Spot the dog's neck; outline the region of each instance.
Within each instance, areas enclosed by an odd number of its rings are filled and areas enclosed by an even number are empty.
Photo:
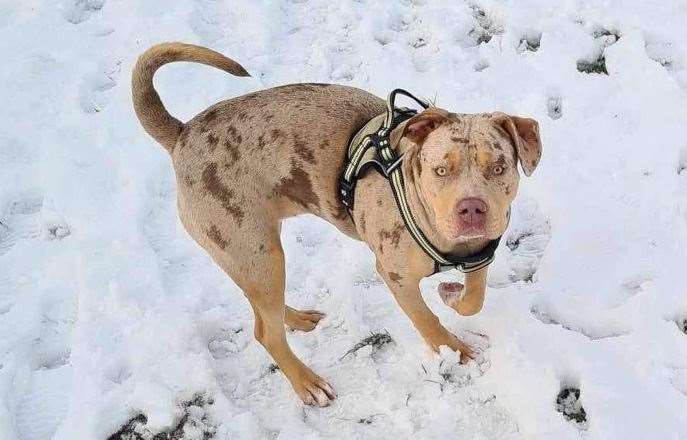
[[[434,246],[438,250],[443,253],[458,256],[466,256],[475,254],[484,248],[489,240],[475,240],[462,243],[456,243],[445,239],[438,232],[434,214],[430,204],[426,200],[420,187],[418,160],[418,148],[408,148],[405,152],[404,158],[401,168],[404,180],[406,196],[410,209],[417,224],[427,238]]]

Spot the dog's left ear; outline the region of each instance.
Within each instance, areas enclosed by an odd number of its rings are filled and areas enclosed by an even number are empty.
[[[500,112],[495,112],[492,116],[495,122],[509,134],[515,146],[518,157],[522,168],[526,176],[530,176],[538,165],[541,157],[542,147],[539,132],[538,122],[534,119],[508,115]]]

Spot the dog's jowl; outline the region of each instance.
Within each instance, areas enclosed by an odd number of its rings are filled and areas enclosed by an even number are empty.
[[[153,75],[160,66],[173,61],[191,61],[213,66],[240,77],[249,74],[237,63],[210,49],[179,43],[155,45],[141,56],[133,71],[132,85],[134,109],[145,130],[169,152],[176,173],[179,217],[189,233],[244,292],[254,310],[256,339],[265,347],[305,404],[326,406],[336,397],[331,385],[296,358],[286,341],[285,326],[310,332],[325,315],[319,311],[291,309],[284,301],[285,276],[284,255],[280,240],[281,220],[308,212],[325,219],[347,235],[366,242],[376,256],[376,266],[403,311],[434,351],[445,345],[460,352],[464,361],[472,355],[470,348],[448,331],[424,303],[418,287],[420,279],[436,272],[436,261],[416,242],[419,233],[440,253],[458,258],[473,256],[497,241],[507,227],[510,206],[517,193],[519,177],[517,163],[528,177],[538,165],[541,149],[537,121],[501,113],[463,114],[430,107],[396,124],[387,136],[400,160],[398,165],[404,184],[404,198],[414,223],[410,226],[403,216],[386,175],[372,171],[359,175],[355,187],[354,204],[349,214],[340,197],[339,179],[347,163],[348,141],[371,120],[387,112],[386,101],[360,89],[328,84],[295,84],[264,90],[217,103],[184,124],[167,112],[153,86]],[[441,295],[445,303],[464,316],[476,313],[483,307],[487,266],[466,273],[465,284],[442,285]]]

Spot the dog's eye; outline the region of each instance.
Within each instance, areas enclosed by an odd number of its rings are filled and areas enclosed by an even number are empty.
[[[440,176],[444,176],[447,174],[447,170],[445,167],[441,166],[437,167],[434,171],[435,171],[436,175]]]
[[[492,169],[492,173],[496,175],[500,175],[503,174],[504,170],[504,168],[503,167],[499,165],[495,165]]]

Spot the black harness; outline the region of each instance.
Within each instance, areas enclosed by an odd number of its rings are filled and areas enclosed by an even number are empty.
[[[404,95],[416,101],[424,110],[430,107],[429,103],[416,97],[402,89],[395,89],[390,94],[387,101],[387,110],[385,115],[373,118],[350,140],[346,166],[340,180],[340,193],[342,201],[350,215],[353,208],[356,182],[370,167],[374,168],[390,182],[393,194],[407,230],[422,249],[435,263],[435,273],[455,268],[465,273],[479,270],[487,266],[492,262],[501,237],[490,241],[480,252],[467,256],[457,256],[440,253],[429,241],[418,226],[408,205],[405,190],[403,176],[400,166],[404,155],[396,154],[395,147],[390,144],[389,136],[395,127],[417,114],[417,110],[395,107],[396,94]]]

